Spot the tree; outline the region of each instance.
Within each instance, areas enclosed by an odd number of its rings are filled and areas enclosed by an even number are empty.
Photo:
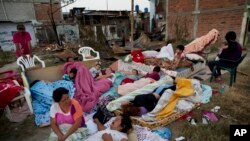
[[[54,18],[54,14],[60,10],[64,7],[65,7],[75,2],[76,2],[76,0],[49,0],[49,4],[50,3],[48,11],[47,11],[49,16],[52,27],[56,37],[57,43],[60,47],[62,45],[58,35],[56,24]],[[55,2],[55,1],[57,2],[59,1],[62,5],[58,8],[54,10],[53,11],[53,6]]]

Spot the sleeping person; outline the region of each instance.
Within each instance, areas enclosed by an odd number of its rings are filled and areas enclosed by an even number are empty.
[[[133,68],[131,72],[129,71],[122,71],[122,72],[125,76],[125,78],[121,81],[121,85],[128,83],[133,83],[135,81],[140,79],[139,73],[138,70],[134,69]]]
[[[148,73],[140,79],[136,81],[135,81],[132,83],[127,83],[123,85],[118,86],[117,91],[118,94],[121,95],[125,95],[129,93],[134,91],[135,90],[139,89],[151,83],[155,83],[154,82],[159,80],[160,78],[160,74],[161,68],[159,66],[155,66],[157,67],[154,67],[153,71],[149,73]]]
[[[77,73],[77,69],[76,68],[72,68],[68,74],[64,74],[63,77],[64,80],[70,81],[74,82],[75,80],[76,75]]]

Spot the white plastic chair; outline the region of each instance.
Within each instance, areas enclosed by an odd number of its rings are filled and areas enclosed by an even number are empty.
[[[80,49],[79,47],[78,53],[82,55],[83,59],[83,61],[96,60],[100,59],[100,57],[99,52],[94,50],[93,48],[89,47],[81,47]],[[96,57],[90,58],[86,58],[91,56],[91,51],[95,53],[96,55]]]
[[[34,55],[30,56],[32,55],[24,55],[26,56],[22,56],[17,59],[17,64],[21,67],[22,71],[25,71],[25,69],[37,66],[35,64],[35,60],[39,61],[42,65],[43,69],[45,66],[44,60],[43,62],[38,56]]]
[[[24,87],[24,90],[20,92],[20,95],[14,98],[11,102],[13,102],[19,100],[23,98],[25,98],[26,101],[29,108],[31,114],[33,114],[33,110],[31,102],[31,96],[30,92],[28,88]],[[12,116],[11,111],[8,105],[7,105],[5,109],[6,110],[7,118],[8,116],[11,120],[12,118]],[[15,80],[12,81],[18,86],[20,86],[18,82]]]

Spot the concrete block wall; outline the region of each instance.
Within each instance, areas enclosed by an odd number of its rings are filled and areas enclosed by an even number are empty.
[[[232,30],[236,32],[238,37],[240,36],[243,17],[246,9],[247,0],[198,0],[198,9],[196,12],[196,0],[169,0],[169,14],[168,18],[169,24],[168,22],[169,30],[169,38],[174,38],[175,34],[175,30],[176,30],[174,25],[176,22],[175,19],[183,19],[176,23],[182,24],[188,21],[188,31],[190,35],[189,38],[191,39],[195,37],[199,37],[205,34],[213,28],[218,29],[220,32],[223,39],[227,31]],[[194,34],[195,28],[195,17],[197,14],[197,19],[196,23],[198,23],[196,29],[196,34]]]

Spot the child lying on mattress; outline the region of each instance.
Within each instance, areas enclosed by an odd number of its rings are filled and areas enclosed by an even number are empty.
[[[122,115],[124,116],[117,116],[115,120],[114,120],[109,128],[105,128],[105,127],[97,118],[93,119],[97,126],[99,131],[93,135],[91,136],[86,140],[84,141],[94,141],[92,140],[99,141],[113,140],[116,141],[128,141],[127,133],[132,129],[132,122],[129,116],[128,116]]]
[[[64,80],[70,81],[74,82],[75,80],[76,75],[77,73],[77,69],[76,68],[72,68],[68,74],[64,74],[63,77]]]
[[[99,72],[99,76],[95,78],[95,80],[99,80],[104,78],[108,78],[110,81],[114,82],[115,76],[115,75],[110,67],[106,68],[106,69],[104,74],[100,73]]]
[[[159,80],[160,78],[160,74],[159,74],[161,70],[162,69],[158,66],[157,66],[155,67],[154,67],[153,71],[147,74],[142,78],[138,80],[133,82],[134,83],[127,83],[123,85],[118,86],[117,90],[116,90],[119,95],[126,95],[128,93],[141,88],[149,84]]]
[[[133,68],[131,72],[127,71],[122,71],[125,76],[126,74],[126,78],[125,78],[121,81],[121,85],[128,83],[133,83],[135,81],[140,79],[139,73],[138,70],[134,69]]]

